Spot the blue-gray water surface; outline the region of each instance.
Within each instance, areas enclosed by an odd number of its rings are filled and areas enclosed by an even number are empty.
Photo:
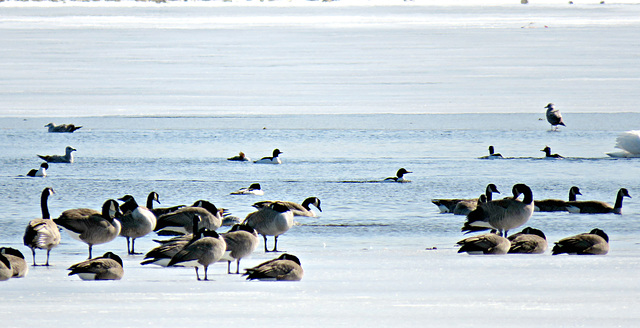
[[[1,169],[0,174],[0,243],[19,246],[27,221],[40,216],[40,191],[49,185],[57,191],[48,201],[52,216],[57,217],[63,210],[81,207],[99,209],[105,200],[131,194],[142,204],[150,191],[158,192],[163,206],[192,203],[199,199],[206,199],[242,218],[252,211],[252,203],[263,199],[302,201],[311,195],[321,198],[323,211],[319,218],[297,218],[299,224],[280,238],[283,247],[314,240],[348,239],[355,245],[374,243],[384,246],[429,246],[450,247],[463,236],[460,231],[464,217],[440,213],[430,200],[434,198],[473,198],[482,193],[488,183],[495,183],[504,196],[509,196],[513,183],[526,183],[532,187],[535,199],[553,198],[566,199],[571,185],[580,186],[583,200],[601,200],[613,203],[618,189],[626,186],[633,198],[625,200],[622,216],[557,213],[535,213],[528,225],[543,229],[551,240],[599,227],[608,232],[613,241],[629,241],[640,232],[640,207],[636,199],[640,197],[640,164],[637,159],[613,159],[604,154],[615,150],[615,139],[620,132],[636,128],[640,114],[620,113],[616,114],[565,114],[566,126],[553,133],[542,114],[370,115],[282,115],[198,117],[91,117],[69,118],[0,118]],[[74,164],[51,164],[46,178],[30,178],[23,176],[42,162],[35,154],[63,154],[67,145],[77,148]],[[252,160],[269,155],[274,148],[282,150],[282,166],[232,162],[225,160],[243,150]],[[73,134],[49,134],[43,126],[50,122],[83,125]],[[228,193],[255,182],[261,183],[265,196],[235,196]],[[411,170],[410,183],[380,183],[385,177],[392,176],[401,167]],[[543,160],[541,150],[546,145],[567,158],[562,160]],[[505,156],[504,160],[481,160],[490,144]],[[72,251],[85,252],[87,247],[63,235],[63,241]],[[99,248],[124,248],[124,239],[114,245]],[[151,247],[151,235],[141,241],[144,247]]]

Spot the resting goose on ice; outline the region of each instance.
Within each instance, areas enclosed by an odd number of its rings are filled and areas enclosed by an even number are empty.
[[[11,264],[8,258],[1,254],[0,255],[0,281],[5,281],[10,279],[13,275],[13,270],[11,266]]]
[[[461,246],[457,253],[461,253],[465,252],[469,254],[481,254],[498,255],[507,253],[511,244],[509,240],[493,232],[485,234],[466,238],[457,242],[457,245]]]
[[[120,280],[124,274],[122,259],[117,255],[111,252],[107,252],[102,256],[97,258],[91,259],[75,264],[68,268],[70,271],[68,275],[77,275],[83,280]]]
[[[77,150],[75,148],[68,146],[65,149],[65,155],[36,155],[39,157],[49,163],[72,163],[74,162],[74,158],[72,152]]]
[[[145,236],[152,231],[156,226],[157,221],[156,217],[148,208],[138,205],[133,196],[129,195],[126,195],[117,200],[124,202],[120,207],[123,214],[118,220],[120,221],[121,225],[120,235],[125,237],[127,241],[128,255],[142,254],[140,253],[135,253],[135,239]]]
[[[204,227],[200,233],[182,235],[163,241],[153,240],[161,244],[145,254],[144,260],[141,265],[153,264],[165,267],[167,266],[172,257],[188,244],[193,242],[200,238],[200,237],[205,230]],[[192,231],[199,231],[198,224],[199,226],[200,218],[197,214],[193,219],[192,227]]]
[[[13,272],[12,278],[22,278],[26,276],[28,272],[28,266],[25,259],[23,254],[18,250],[14,248],[6,247],[2,247],[0,250],[0,254],[4,255],[9,261]]]
[[[567,202],[557,199],[546,199],[544,200],[539,200],[535,201],[534,211],[541,212],[546,212],[567,211]],[[582,195],[578,187],[576,186],[572,186],[569,191],[569,201],[571,202],[576,201],[576,195]]]
[[[48,127],[48,132],[53,133],[62,133],[66,132],[71,133],[83,127],[81,126],[76,126],[73,124],[66,124],[56,125],[53,123],[49,123],[43,127]]]
[[[253,163],[260,164],[281,164],[281,161],[278,155],[283,153],[278,149],[274,149],[272,155],[272,157],[264,157],[259,160],[258,160]]]
[[[51,249],[59,245],[61,237],[59,229],[55,222],[50,218],[50,214],[48,208],[48,200],[49,196],[55,193],[53,189],[48,187],[43,190],[40,203],[41,205],[42,218],[31,220],[26,227],[23,239],[23,243],[32,250],[33,261],[33,265],[36,266],[35,251],[37,249],[47,249],[47,257],[45,266],[49,266],[49,256]]]
[[[627,197],[631,198],[626,188],[621,188],[617,193],[615,204],[616,205],[612,206],[606,202],[598,201],[571,201],[566,203],[567,210],[571,213],[596,214],[605,214],[607,213],[622,214],[622,210],[623,198]]]
[[[247,280],[262,280],[285,281],[300,281],[304,274],[300,261],[297,256],[285,253],[276,258],[262,263],[252,268],[246,270],[246,272]]]
[[[263,236],[264,242],[265,252],[270,252],[267,249],[267,236],[274,236],[274,246],[272,252],[277,252],[277,240],[278,236],[288,231],[293,225],[293,214],[289,207],[282,203],[282,202],[271,202],[268,206],[262,207],[257,211],[248,214],[243,223],[254,229]]]
[[[511,244],[510,248],[508,253],[533,254],[541,254],[545,252],[548,245],[546,237],[544,233],[540,230],[528,227],[521,231],[508,237]]]
[[[397,172],[395,177],[389,177],[384,179],[383,181],[386,182],[411,182],[403,177],[405,176],[403,175],[414,172],[408,171],[404,168],[400,168]]]
[[[119,235],[121,228],[121,224],[116,218],[122,214],[119,208],[118,202],[110,198],[102,205],[102,213],[92,209],[82,208],[64,211],[54,222],[59,226],[65,229],[72,238],[87,244],[89,252],[89,260],[92,256],[92,246],[109,242],[113,240]]]
[[[616,144],[615,148],[621,149],[623,151],[607,153],[607,155],[611,157],[622,158],[636,158],[640,157],[640,130],[633,130],[624,132],[619,135],[616,140]]]
[[[27,174],[27,176],[32,177],[46,177],[47,173],[47,171],[46,171],[49,167],[47,163],[46,162],[41,164],[38,170],[34,169],[30,170]]]
[[[258,183],[253,183],[247,188],[242,188],[236,191],[229,193],[232,195],[264,195],[264,191],[261,188],[260,184]]]
[[[472,204],[477,204],[478,199],[432,199],[431,202],[436,205],[439,209],[441,213],[454,213],[455,207],[456,209],[457,204],[463,201],[468,201],[474,203]],[[488,184],[485,190],[486,201],[492,201],[492,193],[500,193],[495,185],[496,184]]]
[[[546,115],[547,120],[551,125],[552,130],[557,130],[559,125],[565,126],[560,111],[554,108],[554,104],[553,103],[549,103],[545,108],[547,108]]]
[[[587,233],[585,233],[562,239],[555,243],[555,245],[552,251],[552,255],[555,255],[565,253],[572,255],[604,255],[608,253],[609,249],[609,239],[607,234],[603,231],[596,228]]]
[[[533,214],[534,205],[533,198],[533,194],[530,188],[524,184],[517,184],[512,187],[513,198],[507,198],[488,202],[480,204],[476,209],[467,215],[467,220],[462,229],[463,232],[469,232],[492,229],[498,230],[501,236],[506,237],[509,230],[517,228],[525,224]],[[516,200],[520,194],[524,195],[523,201]]]

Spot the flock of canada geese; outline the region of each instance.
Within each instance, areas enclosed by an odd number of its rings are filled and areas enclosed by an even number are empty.
[[[160,203],[158,193],[150,192],[145,206],[139,205],[131,194],[105,201],[101,211],[84,208],[66,210],[53,220],[48,209],[48,199],[55,191],[49,187],[43,190],[41,196],[42,218],[31,220],[26,227],[23,241],[32,251],[33,263],[36,267],[36,249],[47,250],[45,266],[49,265],[49,252],[61,242],[60,229],[65,230],[71,238],[88,245],[88,259],[69,267],[69,275],[77,275],[84,280],[120,280],[124,273],[121,257],[111,252],[92,258],[92,246],[107,243],[119,236],[126,237],[128,255],[139,254],[135,250],[135,240],[152,232],[162,235],[178,235],[168,240],[154,240],[160,245],[146,253],[142,265],[195,267],[196,277],[200,281],[199,265],[204,268],[204,280],[208,280],[208,266],[219,261],[227,261],[227,272],[231,274],[231,262],[236,262],[235,274],[239,274],[240,260],[253,252],[259,244],[259,234],[263,236],[265,252],[277,252],[277,238],[293,226],[293,216],[315,216],[311,204],[322,212],[320,200],[315,197],[308,198],[301,204],[283,201],[261,201],[253,205],[257,210],[249,214],[242,222],[234,217],[225,217],[227,213],[206,200],[198,200],[190,206],[177,206],[165,208],[154,208],[154,202]],[[512,186],[512,196],[494,201],[492,195],[499,192],[495,184],[489,184],[483,195],[476,199],[432,199],[441,212],[467,216],[461,231],[467,233],[488,230],[492,232],[467,238],[458,242],[459,251],[472,254],[543,253],[547,250],[547,239],[542,231],[529,227],[509,237],[508,232],[525,225],[535,211],[565,211],[573,213],[608,213],[621,214],[623,197],[631,197],[625,188],[619,189],[614,206],[598,201],[576,201],[576,195],[581,195],[579,187],[570,187],[568,201],[553,199],[534,201],[532,190],[525,183]],[[605,255],[609,249],[607,233],[597,228],[591,231],[559,240],[552,249],[552,254]],[[300,259],[290,253],[282,255],[245,271],[246,279],[301,280],[303,275]],[[25,276],[28,270],[26,261],[20,250],[4,247],[0,249],[0,280]],[[26,176],[44,177],[49,163],[73,163],[73,152],[77,150],[71,146],[65,148],[65,155],[37,155],[45,161],[38,170],[31,170]],[[560,125],[565,125],[559,112],[551,103],[546,106],[548,121],[554,130]],[[82,127],[68,124],[58,125],[50,123],[45,126],[52,132],[72,132]],[[253,163],[280,164],[280,149],[274,149],[271,156],[262,158]],[[387,178],[383,182],[409,182],[404,176],[412,172],[401,167],[394,177]],[[259,184],[255,183],[231,194],[263,194]],[[228,158],[229,161],[252,161],[241,151],[238,156]],[[233,225],[228,232],[219,234],[215,231],[223,225]],[[547,157],[562,158],[547,147],[543,150]],[[634,144],[633,138],[640,140],[640,134],[633,130],[627,144]],[[488,158],[501,158],[490,145]],[[273,249],[267,250],[267,236],[273,236]]]

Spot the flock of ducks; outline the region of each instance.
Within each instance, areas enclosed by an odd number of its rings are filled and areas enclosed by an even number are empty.
[[[227,273],[231,274],[231,262],[236,262],[236,274],[240,274],[240,260],[252,254],[259,244],[259,234],[263,236],[265,243],[265,252],[277,252],[277,238],[288,231],[293,225],[293,216],[316,216],[309,206],[316,206],[321,212],[320,201],[317,197],[309,197],[301,204],[283,201],[263,201],[253,204],[257,211],[250,213],[242,223],[231,220],[233,227],[223,234],[215,231],[225,224],[224,210],[205,200],[199,200],[189,207],[183,205],[164,208],[153,208],[153,202],[160,203],[157,192],[151,192],[147,198],[147,206],[140,206],[130,194],[116,200],[110,199],[104,202],[101,211],[85,208],[77,208],[63,211],[58,218],[52,219],[48,207],[48,198],[55,193],[50,186],[41,191],[41,204],[42,218],[31,220],[26,227],[23,239],[24,245],[32,250],[33,266],[39,266],[36,262],[36,249],[47,250],[47,257],[44,266],[49,266],[50,251],[60,243],[61,237],[60,230],[66,231],[71,238],[87,244],[89,259],[69,267],[69,275],[76,275],[84,280],[120,280],[124,274],[122,259],[116,253],[108,252],[99,257],[93,258],[91,249],[95,245],[109,243],[119,236],[127,238],[127,255],[143,254],[135,252],[135,240],[155,231],[159,235],[178,235],[168,240],[153,240],[160,244],[145,254],[142,265],[152,264],[167,267],[194,267],[197,280],[201,280],[199,266],[204,268],[204,280],[208,280],[208,267],[217,262],[227,262]],[[302,279],[303,273],[299,258],[287,253],[247,270],[244,274],[248,279],[297,281]],[[2,248],[0,254],[0,280],[26,276],[27,266],[24,257],[18,249]],[[267,236],[274,236],[274,250],[267,250]]]

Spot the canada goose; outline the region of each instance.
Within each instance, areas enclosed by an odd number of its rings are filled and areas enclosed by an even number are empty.
[[[504,157],[499,153],[495,153],[494,146],[490,145],[488,149],[489,153],[489,155],[481,157],[479,158],[482,159],[500,159]]]
[[[464,200],[463,200],[456,204],[455,209],[454,207],[453,214],[456,215],[466,215],[477,208],[477,206],[488,201],[486,196],[485,194],[481,194],[477,200],[476,198],[474,203],[474,199]]]
[[[229,193],[232,195],[264,195],[264,191],[261,188],[260,184],[258,183],[253,183],[247,188],[242,188],[236,191]]]
[[[56,125],[53,123],[49,123],[43,127],[48,127],[48,132],[53,133],[59,133],[66,132],[71,133],[81,128],[83,126],[76,126],[73,124],[66,124]]]
[[[153,191],[151,192],[150,192],[147,198],[146,206],[156,217],[156,218],[160,216],[161,215],[173,212],[181,208],[185,207],[185,205],[179,205],[171,207],[161,208],[154,208],[153,203],[154,201],[160,204],[158,192]]]
[[[13,273],[12,278],[21,278],[25,277],[28,272],[28,266],[26,262],[23,254],[18,250],[14,248],[6,247],[2,247],[0,250],[0,254],[4,255],[10,262]]]
[[[551,125],[552,130],[557,130],[559,125],[565,126],[565,125],[562,119],[562,116],[559,110],[555,109],[553,103],[549,103],[545,108],[547,108],[546,115],[547,120]]]
[[[615,148],[621,149],[623,151],[607,153],[608,156],[622,158],[635,158],[640,157],[640,131],[637,130],[623,132],[619,135],[616,140],[616,144]]]
[[[293,213],[286,205],[280,202],[272,202],[269,206],[261,208],[258,211],[248,214],[243,223],[255,229],[259,233],[263,235],[264,241],[265,252],[269,252],[267,249],[267,236],[274,236],[274,246],[272,252],[277,252],[277,240],[278,236],[288,231],[293,225]]]
[[[475,205],[479,199],[432,199],[431,202],[436,205],[439,209],[441,213],[453,213],[458,203],[462,201],[470,201]],[[492,193],[500,193],[495,185],[496,184],[488,184],[485,190],[485,194],[487,198],[487,201],[492,201]]]
[[[64,211],[54,222],[59,226],[65,229],[72,238],[87,244],[89,249],[89,259],[92,259],[92,246],[109,242],[113,240],[119,235],[121,228],[121,223],[114,217],[119,217],[121,214],[117,201],[110,199],[102,205],[102,213],[91,209],[82,208]]]
[[[198,265],[204,266],[204,281],[208,280],[207,274],[208,266],[213,263],[218,262],[223,255],[226,249],[226,244],[224,239],[214,231],[206,231],[206,233],[200,238],[188,244],[174,256],[172,258],[168,264],[168,266],[173,266],[177,264],[184,266],[193,266],[196,272],[197,280],[201,280],[198,271]]]
[[[61,237],[59,229],[55,222],[51,220],[48,208],[48,197],[55,192],[51,187],[46,187],[41,194],[41,206],[42,218],[31,220],[26,227],[23,239],[23,244],[32,249],[33,265],[36,266],[35,251],[37,249],[47,249],[47,258],[45,266],[49,266],[49,256],[51,249],[57,246],[60,242]]]
[[[202,232],[194,234],[187,234],[172,238],[168,240],[161,241],[153,240],[162,244],[145,254],[145,260],[140,264],[142,265],[153,264],[166,267],[173,256],[179,252],[187,244],[196,240],[201,236]],[[201,218],[197,215],[193,217],[192,231],[199,231],[198,226]]]
[[[493,232],[485,234],[466,238],[457,242],[457,245],[461,246],[457,253],[461,253],[465,252],[469,254],[488,254],[493,255],[506,254],[508,251],[511,244],[508,239],[501,236]]]
[[[258,160],[253,163],[262,164],[281,164],[281,161],[278,155],[283,153],[278,149],[274,149],[272,155],[272,157],[264,157],[259,160]]]
[[[75,148],[68,146],[65,149],[65,155],[36,155],[47,162],[52,163],[72,163],[74,162],[74,158],[72,152],[77,150]]]
[[[511,244],[510,248],[508,252],[511,253],[540,254],[544,253],[547,248],[547,240],[545,234],[540,230],[528,227],[519,232],[508,237]]]
[[[555,255],[565,253],[572,255],[604,255],[608,253],[609,249],[609,239],[607,234],[603,231],[596,228],[587,233],[585,233],[562,239],[555,243],[555,245],[552,251],[552,255]]]
[[[41,164],[38,170],[34,169],[30,170],[27,174],[27,176],[32,177],[46,177],[47,173],[47,171],[46,171],[49,167],[47,163],[46,162]]]
[[[252,268],[246,270],[246,272],[247,280],[266,280],[289,281],[300,281],[304,274],[300,261],[297,256],[285,253],[276,258],[262,263]]]
[[[227,160],[232,161],[250,161],[250,158],[246,157],[246,156],[243,152],[239,152],[239,155],[229,158],[227,158]]]
[[[539,200],[535,201],[534,211],[541,212],[550,212],[563,211],[567,211],[567,202],[557,199],[547,199],[543,200]],[[569,191],[569,201],[576,201],[576,195],[582,195],[578,187],[576,186],[572,186]]]
[[[127,207],[127,212],[117,219],[120,221],[121,225],[120,235],[125,237],[127,241],[128,255],[141,254],[142,253],[135,253],[135,239],[145,236],[152,231],[156,226],[156,217],[150,210],[143,206],[138,205],[133,196],[129,195],[126,195],[119,199],[119,200],[124,202],[120,209],[124,212]]]
[[[300,204],[294,202],[284,201],[264,201],[258,202],[253,204],[253,207],[260,209],[260,208],[267,207],[273,203],[278,202],[288,207],[292,212],[294,216],[313,217],[318,216],[311,210],[310,205],[314,205],[320,212],[322,212],[320,199],[316,197],[308,197]]]
[[[571,201],[566,203],[567,209],[570,213],[597,214],[603,214],[607,213],[622,214],[622,210],[623,198],[627,197],[631,198],[626,188],[621,188],[618,192],[616,198],[615,205],[613,206],[605,202],[599,201]]]
[[[251,254],[257,248],[259,241],[258,234],[251,226],[238,224],[232,227],[227,233],[221,234],[226,243],[226,251],[220,261],[228,261],[228,274],[232,273],[230,272],[231,261],[236,261],[237,265],[236,270],[236,274],[239,274],[239,264],[241,259]]]
[[[0,281],[5,281],[10,279],[13,275],[13,270],[11,266],[11,264],[8,258],[1,254],[0,255]]]
[[[178,234],[193,233],[192,228],[192,223],[194,216],[198,215],[201,219],[200,227],[203,227],[209,230],[216,230],[222,225],[222,216],[221,211],[213,204],[207,201],[202,200],[198,200],[191,206],[181,208],[173,212],[162,215],[158,218],[155,230],[159,235],[168,234]]]
[[[512,189],[514,198],[507,198],[480,204],[476,209],[467,215],[467,220],[462,228],[462,232],[469,231],[467,232],[490,229],[496,229],[503,237],[507,236],[509,230],[516,228],[526,223],[533,213],[533,195],[531,190],[526,184],[515,184]],[[521,194],[525,195],[522,202],[516,199]]]
[[[545,147],[545,148],[540,151],[545,152],[545,159],[563,159],[564,157],[558,154],[551,154],[551,150],[550,147],[546,146]]]
[[[107,252],[101,257],[91,259],[75,264],[67,269],[72,271],[67,275],[78,275],[83,280],[120,280],[124,275],[122,259],[117,255],[111,252]]]
[[[408,171],[404,168],[400,168],[397,172],[395,177],[389,177],[383,180],[383,181],[388,182],[411,182],[403,177],[405,176],[403,175],[414,172]]]

